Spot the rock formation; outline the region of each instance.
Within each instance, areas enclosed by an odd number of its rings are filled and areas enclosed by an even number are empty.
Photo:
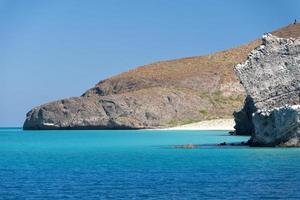
[[[93,95],[71,98],[57,101],[42,105],[33,109],[28,113],[23,129],[130,129],[153,128],[162,127],[167,126],[171,119],[181,118],[186,119],[199,116],[199,111],[193,108],[207,106],[208,108],[212,107],[207,100],[203,99],[199,96],[167,88],[153,88],[145,90],[141,90],[121,94],[102,96]],[[150,98],[149,91],[153,98]]]
[[[260,110],[254,114],[253,118],[253,122],[255,129],[255,131],[250,141],[252,146],[282,146],[287,147],[300,146],[300,105],[293,105],[291,106],[285,106],[272,109],[269,110],[265,109]]]
[[[299,145],[298,137],[299,127],[299,107],[294,105],[300,104],[300,38],[296,39],[279,38],[270,34],[263,35],[263,44],[251,52],[247,60],[243,63],[236,66],[235,71],[245,89],[248,96],[243,109],[234,115],[237,123],[236,127],[241,127],[245,124],[250,128],[241,131],[252,131],[252,136],[251,140],[252,145],[267,146],[275,146],[279,145],[284,146],[295,145]]]

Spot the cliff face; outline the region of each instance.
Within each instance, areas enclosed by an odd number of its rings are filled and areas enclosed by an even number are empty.
[[[234,73],[233,66],[246,60],[248,53],[253,49],[261,44],[261,40],[256,40],[248,44],[206,56],[200,56],[160,62],[146,65],[99,82],[96,86],[86,91],[82,96],[78,97],[70,98],[48,103],[34,108],[27,113],[23,128],[26,129],[111,129],[126,128],[130,129],[143,128],[152,128],[169,127],[197,121],[219,118],[230,118],[235,110],[242,106],[245,96],[245,92]],[[290,25],[273,33],[283,37],[289,37],[299,33],[300,28],[299,23],[295,25]]]
[[[236,124],[235,127],[235,133],[238,135],[250,135],[254,134],[254,127],[252,123],[252,115],[256,110],[257,112],[257,108],[254,106],[253,101],[249,95],[245,100],[244,105],[241,110],[237,111],[234,112],[234,116]],[[275,36],[282,38],[288,38],[293,37],[291,38],[296,38],[300,37],[300,25],[299,23],[297,24],[293,24],[281,29],[272,32],[272,35]],[[267,42],[263,40],[262,42]]]
[[[258,109],[278,107],[288,104],[294,105],[299,103],[300,72],[300,39],[293,39],[279,38],[270,34],[263,35],[263,44],[251,52],[247,60],[242,64],[236,65],[236,72],[246,90],[247,94],[253,99],[255,105]]]
[[[299,118],[299,107],[294,105],[300,105],[300,38],[294,39],[279,38],[270,34],[263,35],[263,45],[250,52],[248,59],[243,63],[236,66],[236,73],[245,89],[249,99],[252,100],[245,103],[244,109],[250,106],[254,108],[246,110],[247,116],[251,115],[253,118],[242,118],[238,115],[235,115],[236,121],[251,126],[252,134],[252,145],[265,146],[275,146],[279,145],[283,146],[296,145],[300,145],[298,137],[300,133]]]

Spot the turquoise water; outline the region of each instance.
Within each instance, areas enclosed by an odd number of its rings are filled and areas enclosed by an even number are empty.
[[[300,149],[294,148],[260,148],[238,147],[220,147],[209,145],[224,142],[233,142],[246,141],[248,137],[235,137],[221,131],[23,131],[19,129],[0,129],[0,199],[156,199],[294,199],[300,199]],[[172,148],[173,145],[190,144],[209,144],[197,149],[178,149]]]

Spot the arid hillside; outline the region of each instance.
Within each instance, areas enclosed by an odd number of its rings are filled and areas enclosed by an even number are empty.
[[[80,97],[62,100],[46,104],[35,108],[27,114],[27,118],[23,128],[32,129],[44,129],[55,128],[77,129],[82,128],[95,129],[110,128],[108,129],[123,128],[148,128],[169,127],[203,120],[221,118],[231,118],[233,112],[241,107],[245,97],[245,93],[234,73],[233,67],[246,59],[249,52],[261,44],[261,40],[257,39],[249,43],[209,55],[184,58],[180,59],[159,62],[143,66],[99,82],[96,86],[87,91]],[[300,23],[287,26],[271,33],[279,37],[300,37]]]
[[[217,91],[226,92],[230,93],[232,91],[236,92],[237,87],[229,87],[232,83],[237,83],[236,77],[233,72],[233,66],[245,60],[249,52],[256,47],[261,44],[260,38],[247,44],[219,52],[209,55],[183,58],[174,60],[157,62],[152,64],[145,65],[121,74],[99,82],[90,92],[95,92],[101,95],[116,94],[152,87],[164,87],[183,88],[195,90],[202,92],[207,92],[211,93]],[[279,37],[300,37],[300,23],[290,25],[272,32],[275,35]]]

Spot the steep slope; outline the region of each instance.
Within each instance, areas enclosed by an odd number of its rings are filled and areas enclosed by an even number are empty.
[[[100,82],[94,87],[87,91],[80,97],[71,98],[45,104],[37,107],[28,112],[24,125],[24,129],[103,129],[107,128],[111,129],[126,128],[149,128],[168,127],[181,124],[210,119],[231,117],[234,110],[241,107],[245,96],[244,91],[234,73],[233,68],[236,64],[240,63],[246,59],[249,52],[253,49],[261,44],[261,40],[256,40],[245,45],[205,56],[200,56],[160,62],[155,63],[137,68],[105,80]],[[273,34],[282,37],[298,37],[300,28],[299,24],[288,26],[273,32]]]
[[[252,119],[251,124],[254,130],[249,144],[256,146],[300,146],[300,124],[299,120],[300,112],[300,51],[300,38],[280,38],[267,33],[263,37],[263,44],[259,47],[253,50],[246,61],[236,66],[235,71],[246,91],[249,99],[252,99],[252,105],[255,111],[251,113]]]
[[[257,109],[254,105],[253,99],[249,96],[248,96],[245,101],[243,108],[239,111],[238,112],[234,112],[235,123],[236,123],[235,127],[235,131],[237,135],[250,135],[254,134],[254,127],[252,121],[252,114],[257,111]],[[288,38],[290,37],[295,38],[299,38],[300,36],[300,23],[296,24],[290,25],[282,29],[272,32],[273,35],[282,38]],[[259,87],[263,87],[263,85],[259,85]],[[266,96],[265,92],[264,94],[263,92],[263,96]],[[276,66],[271,66],[274,67],[278,67]],[[248,58],[252,56],[250,54],[250,56]]]

